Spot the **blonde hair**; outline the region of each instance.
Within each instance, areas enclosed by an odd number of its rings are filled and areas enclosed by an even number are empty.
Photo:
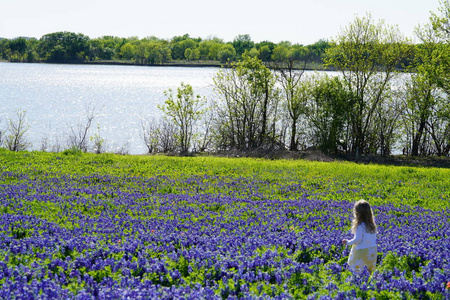
[[[355,203],[353,211],[354,217],[354,219],[352,223],[352,232],[355,233],[357,228],[361,223],[365,223],[367,232],[372,233],[376,233],[377,231],[377,224],[376,226],[374,215],[369,203],[362,199]]]

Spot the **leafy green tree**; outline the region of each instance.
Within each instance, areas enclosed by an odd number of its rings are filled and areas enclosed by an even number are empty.
[[[418,156],[423,148],[424,149],[427,147],[423,147],[427,123],[431,114],[431,109],[433,105],[434,99],[432,96],[432,85],[426,84],[427,80],[426,77],[413,74],[409,83],[405,85],[406,90],[405,97],[406,104],[405,107],[405,111],[403,115],[403,119],[407,135],[410,137],[411,144],[407,143],[405,151],[407,148],[412,156]]]
[[[351,110],[351,150],[355,153],[368,153],[375,150],[369,146],[374,142],[370,139],[377,138],[376,129],[376,112],[378,107],[382,107],[390,93],[392,80],[397,77],[399,64],[409,53],[410,48],[408,45],[409,41],[401,34],[397,27],[387,26],[380,20],[376,25],[370,15],[362,18],[358,17],[344,29],[335,41],[335,45],[326,51],[326,65],[334,67],[341,71],[344,80],[354,97],[354,101]]]
[[[276,46],[277,45],[272,42],[266,41],[265,41],[255,44],[255,47],[258,51],[259,49],[260,54],[259,56],[262,61],[266,62],[271,61],[272,53],[273,55],[273,50]]]
[[[288,59],[289,55],[289,47],[285,45],[278,45],[280,46],[276,46],[273,50],[272,57],[271,56],[272,61],[277,61],[279,62]]]
[[[17,39],[10,40],[9,43],[9,47],[11,51],[11,56],[10,60],[14,61],[12,60],[22,61],[26,52],[27,48],[27,42],[25,38],[15,38]]]
[[[251,36],[248,34],[242,34],[244,35],[239,35],[235,37],[232,43],[233,46],[235,50],[238,57],[241,57],[244,53],[245,51],[249,51],[254,47],[254,43],[251,39]]]
[[[195,41],[191,39],[186,39],[173,44],[172,51],[172,58],[175,60],[181,60],[185,59],[185,53],[186,49],[190,48],[191,49],[195,49],[198,47],[198,43]]]
[[[310,96],[312,82],[308,80],[302,80],[302,76],[303,72],[289,72],[281,72],[280,81],[285,98],[286,107],[290,123],[290,138],[289,151],[297,151],[299,146],[297,130],[301,116],[306,116],[307,110],[307,102]]]
[[[149,54],[149,43],[145,41],[141,41],[135,45],[134,52],[134,61],[142,65],[146,64]]]
[[[258,57],[259,59],[260,55],[260,53],[255,47],[253,48],[249,51],[247,53],[249,56],[254,57]]]
[[[152,42],[148,44],[150,45],[149,46],[148,63],[152,65],[159,64],[163,64],[167,62],[171,61],[171,50],[167,44],[163,42]]]
[[[100,38],[99,39],[103,46],[104,52],[102,52],[101,60],[102,59],[120,59],[120,48],[126,43],[126,39],[121,38],[112,36],[104,36]]]
[[[226,63],[235,59],[236,55],[236,52],[232,44],[224,44],[220,49],[217,55],[217,59],[222,63]]]
[[[102,54],[104,51],[104,45],[102,40],[100,39],[91,39],[88,44],[89,46],[89,53],[88,51],[89,60],[94,60],[101,59],[102,55]]]
[[[421,42],[416,48],[414,66],[415,74],[411,75],[411,79],[406,86],[406,106],[404,117],[406,133],[411,137],[405,147],[412,156],[424,155],[433,153],[439,155],[447,155],[450,150],[450,125],[449,121],[450,105],[449,93],[450,89],[450,52],[450,31],[449,33],[450,2],[442,0],[440,9],[441,15],[433,13],[428,24],[416,28],[416,34]]]
[[[9,59],[10,51],[9,44],[9,40],[7,39],[0,39],[0,57],[3,59]]]
[[[262,62],[259,58],[247,56],[245,53],[242,61],[234,62],[230,64],[231,68],[219,70],[214,79],[215,86],[220,96],[220,105],[217,106],[217,113],[216,132],[218,139],[219,148],[232,149],[247,151],[262,148],[272,147],[275,141],[276,133],[276,121],[279,99],[275,76]]]
[[[430,19],[430,26],[432,30],[426,29],[424,32],[419,29],[417,33],[420,39],[424,44],[428,45],[432,43],[434,48],[432,57],[433,57],[435,65],[434,72],[431,71],[432,66],[430,63],[427,70],[434,78],[437,84],[446,91],[447,94],[450,94],[450,1],[446,0],[441,0],[439,10],[438,8],[440,14],[432,13]]]
[[[164,92],[167,98],[164,105],[159,105],[158,108],[163,111],[167,118],[175,124],[178,130],[177,136],[179,143],[181,153],[188,153],[191,146],[191,142],[193,138],[195,125],[205,111],[202,108],[207,101],[199,95],[194,95],[193,87],[187,84],[181,83],[181,86],[177,88],[176,94],[170,89]]]
[[[211,39],[203,40],[198,47],[201,60],[202,59],[216,60],[220,49],[224,44],[223,40],[217,38],[213,38]]]
[[[221,50],[224,45],[223,43],[213,43],[209,49],[208,55],[208,59],[213,60],[220,60],[219,58],[219,54]],[[231,51],[232,56],[233,55],[233,51]]]
[[[120,53],[123,58],[123,59],[128,60],[132,59],[135,55],[135,46],[129,42],[125,44],[120,48]]]
[[[352,104],[352,100],[353,96],[343,80],[336,76],[333,77],[326,75],[318,77],[315,77],[309,80],[314,83],[310,88],[310,95],[308,101],[307,108],[308,112],[306,114],[313,132],[314,144],[320,149],[325,152],[337,152],[339,148],[345,150],[348,138],[347,133],[347,127],[350,122],[350,108]]]
[[[200,57],[200,53],[199,49],[196,48],[196,49],[187,48],[185,51],[185,55],[184,55],[186,59],[191,61],[194,60],[198,60]]]
[[[31,38],[27,40],[27,46],[26,55],[25,53],[26,58],[25,58],[27,62],[36,62],[40,61],[40,58],[36,50],[39,42],[38,41],[38,40],[34,38]]]
[[[266,62],[270,61],[273,53],[269,46],[267,45],[263,45],[259,50],[259,56],[262,61]]]
[[[48,61],[55,62],[65,62],[84,61],[89,51],[89,37],[82,34],[78,34],[70,32],[57,32],[42,36],[40,40],[38,52],[41,57]]]
[[[175,44],[182,41],[186,40],[191,39],[190,35],[189,34],[185,34],[182,36],[175,36],[171,39],[171,43],[174,44]]]
[[[310,60],[321,64],[323,63],[323,58],[327,50],[327,49],[331,48],[332,45],[326,40],[322,39],[317,42],[313,44],[307,46],[305,47],[309,50]]]
[[[301,80],[306,66],[307,58],[307,49],[300,45],[293,46],[286,42],[282,42],[274,48],[271,60],[268,64],[271,68],[275,70],[278,76],[278,81],[280,84],[284,97],[290,124],[290,141],[289,148],[292,152],[298,150],[299,144],[297,130],[300,117],[306,113],[306,104],[308,97],[310,82]]]

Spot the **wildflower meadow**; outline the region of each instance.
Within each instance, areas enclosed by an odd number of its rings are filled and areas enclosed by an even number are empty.
[[[271,160],[240,158],[96,155],[70,151],[59,153],[27,152],[14,153],[0,148],[0,299],[356,299],[450,299],[450,169],[368,165],[340,162],[325,163],[296,160]],[[368,200],[372,205],[378,226],[378,264],[374,273],[363,272],[355,274],[348,270],[346,263],[350,249],[341,244],[341,240],[352,236],[350,231],[353,203],[362,198]]]

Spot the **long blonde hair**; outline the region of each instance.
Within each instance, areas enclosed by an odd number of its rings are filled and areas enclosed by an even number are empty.
[[[374,215],[369,203],[362,199],[355,203],[353,211],[354,216],[354,220],[352,222],[352,232],[355,233],[356,231],[357,226],[364,222],[366,224],[366,228],[367,232],[372,233],[376,233],[377,231],[377,224],[376,226]]]

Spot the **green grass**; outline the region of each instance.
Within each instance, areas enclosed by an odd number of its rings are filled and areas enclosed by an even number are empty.
[[[203,194],[222,193],[231,193],[236,185],[243,187],[241,197],[245,197],[250,187],[253,193],[248,197],[270,199],[294,199],[306,195],[310,198],[341,201],[354,201],[363,197],[376,205],[387,204],[417,206],[430,209],[441,209],[448,206],[450,190],[450,170],[441,168],[407,167],[366,164],[359,164],[348,162],[315,162],[299,160],[271,160],[248,158],[195,157],[141,156],[125,156],[110,154],[102,154],[98,155],[67,151],[62,153],[26,152],[15,153],[0,148],[0,163],[2,171],[37,177],[46,174],[64,175],[99,176],[107,175],[123,177],[156,178],[158,182],[157,188],[160,193],[185,193],[194,194],[199,192]],[[3,182],[18,180],[12,175],[4,178]],[[218,180],[227,182],[232,188],[226,185],[215,185]],[[192,177],[196,180],[195,184],[188,182]],[[127,181],[127,185],[133,185],[133,181]]]

